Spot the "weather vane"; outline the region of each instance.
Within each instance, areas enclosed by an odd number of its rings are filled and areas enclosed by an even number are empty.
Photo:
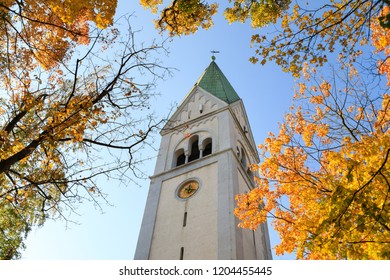
[[[213,61],[217,58],[214,56],[214,55],[221,52],[213,50],[211,51],[209,51],[213,54],[211,58]]]

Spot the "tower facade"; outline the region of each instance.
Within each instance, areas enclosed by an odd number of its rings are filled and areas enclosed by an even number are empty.
[[[259,163],[257,151],[243,103],[225,76],[213,60],[204,72],[181,104],[161,131],[161,143],[154,173],[151,180],[146,206],[134,259],[272,259],[267,224],[262,224],[255,232],[237,227],[238,221],[234,216],[235,199],[236,194],[247,192],[254,187],[253,175],[248,167],[250,163]]]

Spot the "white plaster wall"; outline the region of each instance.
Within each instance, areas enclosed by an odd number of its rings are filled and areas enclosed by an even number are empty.
[[[150,253],[150,259],[180,259],[180,248],[184,246],[184,259],[217,259],[217,206],[215,202],[217,201],[217,180],[218,176],[210,176],[210,174],[217,174],[217,163],[211,164],[167,180],[162,183],[160,201],[158,206],[156,222],[152,242]],[[175,193],[178,186],[184,181],[191,178],[198,178],[200,183],[200,188],[191,198],[184,200],[177,198]],[[187,210],[187,224],[183,228],[183,216]]]
[[[181,113],[178,119],[182,122],[184,122],[191,119],[195,119],[210,112],[218,109],[224,105],[221,101],[217,100],[215,97],[211,97],[210,94],[206,94],[202,89],[197,88],[190,98],[188,102]],[[179,124],[180,122],[175,123]]]
[[[243,243],[244,259],[256,259],[257,257],[255,245],[253,232],[251,230],[247,229],[241,229],[242,231],[243,239]],[[242,194],[249,191],[249,189],[245,181],[240,172],[236,172],[238,173],[239,193]]]
[[[170,120],[170,127],[175,127],[180,125],[191,120],[201,117],[221,108],[227,105],[224,101],[221,100],[197,86],[192,89]]]

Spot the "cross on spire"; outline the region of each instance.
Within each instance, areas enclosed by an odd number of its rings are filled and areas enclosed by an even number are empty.
[[[213,54],[211,58],[212,60],[213,62],[216,58],[214,55],[221,52],[213,50],[211,51],[209,51]]]

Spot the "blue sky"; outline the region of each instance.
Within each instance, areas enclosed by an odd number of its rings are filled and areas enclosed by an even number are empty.
[[[249,59],[255,50],[249,47],[251,35],[261,31],[252,29],[249,24],[229,24],[222,19],[221,10],[214,20],[216,25],[208,31],[201,30],[194,35],[176,38],[166,44],[170,52],[168,56],[162,55],[161,59],[164,65],[178,69],[173,76],[164,81],[159,81],[157,91],[162,95],[151,102],[156,113],[162,117],[167,115],[172,104],[179,104],[209,64],[212,50],[219,51],[216,62],[244,102],[256,143],[261,143],[270,131],[276,132],[284,114],[291,104],[294,85],[294,79],[275,65],[270,63],[263,66],[250,64]],[[140,181],[141,187],[136,185],[119,186],[117,181],[99,181],[108,196],[108,200],[113,206],[103,205],[103,213],[91,204],[80,205],[77,210],[78,214],[73,214],[68,218],[74,222],[56,221],[47,221],[43,227],[34,230],[29,234],[26,244],[27,248],[22,255],[23,259],[126,259],[132,259],[137,241],[149,185],[149,180]],[[153,26],[153,15],[139,7],[138,1],[122,0],[119,4],[117,11],[118,16],[127,13],[134,13],[132,24],[134,29],[142,29],[138,34],[138,42],[151,41],[154,37],[161,38]],[[140,167],[147,175],[152,175],[154,169],[156,152],[151,149],[143,154],[154,158]],[[274,246],[277,241],[276,233],[271,230],[271,242]],[[155,146],[158,150],[160,139],[157,135]],[[272,32],[272,28],[261,32]],[[277,258],[291,258],[289,255]]]

